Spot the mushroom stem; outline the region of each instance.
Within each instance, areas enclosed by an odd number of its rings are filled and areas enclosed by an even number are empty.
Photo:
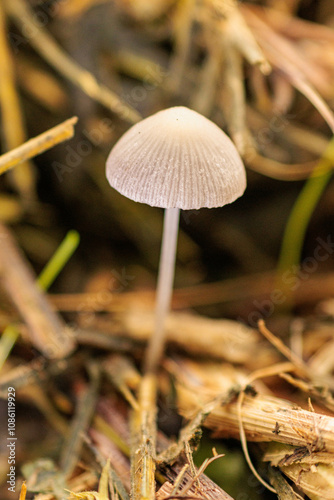
[[[175,263],[178,233],[180,208],[169,208],[165,209],[162,242],[159,269],[155,310],[155,316],[154,331],[149,343],[146,353],[145,362],[145,372],[156,372],[164,348],[165,332],[165,321],[169,311],[172,293],[175,270]]]

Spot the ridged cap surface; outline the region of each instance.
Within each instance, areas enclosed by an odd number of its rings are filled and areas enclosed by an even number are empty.
[[[111,151],[107,160],[106,173],[110,185],[125,196],[135,201],[158,207],[167,208],[195,209],[219,207],[232,202],[243,194],[246,187],[246,176],[243,163],[233,143],[217,125],[198,113],[185,107],[174,107],[159,112],[134,125],[120,138]]]

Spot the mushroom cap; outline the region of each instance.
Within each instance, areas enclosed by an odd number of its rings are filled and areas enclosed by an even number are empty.
[[[131,127],[118,141],[111,151],[107,160],[106,175],[111,186],[130,199],[153,206],[165,208],[198,209],[204,207],[210,208],[223,206],[232,202],[243,194],[246,187],[246,177],[244,165],[233,143],[223,131],[213,122],[196,112],[185,107],[173,107],[156,113]]]

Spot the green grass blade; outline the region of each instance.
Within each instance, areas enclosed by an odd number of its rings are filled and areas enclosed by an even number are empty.
[[[70,230],[67,234],[62,242],[59,246],[38,277],[37,282],[43,290],[48,290],[51,285],[55,280],[63,268],[75,251],[79,243],[80,239],[78,232],[74,230]]]
[[[19,336],[18,328],[13,324],[9,324],[4,330],[0,340],[0,372],[2,368],[16,341]]]
[[[283,236],[277,270],[277,280],[281,288],[282,277],[284,273],[297,267],[300,265],[301,257],[306,231],[311,217],[332,175],[334,160],[334,137],[330,142],[323,156],[309,178],[305,183],[291,211]],[[291,301],[291,291],[285,290],[287,296]]]

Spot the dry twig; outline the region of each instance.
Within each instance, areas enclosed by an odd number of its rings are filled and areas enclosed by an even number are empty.
[[[0,5],[0,56],[1,66],[0,95],[2,122],[2,131],[6,150],[11,150],[23,143],[26,139],[22,114],[21,107],[16,89],[14,66],[10,49],[8,45],[5,14],[1,3]],[[32,199],[35,195],[35,178],[34,165],[26,159],[22,163],[19,169],[13,172],[13,181],[19,191],[26,199]]]
[[[0,156],[0,175],[18,165],[22,162],[34,157],[40,154],[54,146],[71,138],[74,134],[74,126],[77,122],[77,117],[73,117],[39,135],[29,140],[20,146]]]

